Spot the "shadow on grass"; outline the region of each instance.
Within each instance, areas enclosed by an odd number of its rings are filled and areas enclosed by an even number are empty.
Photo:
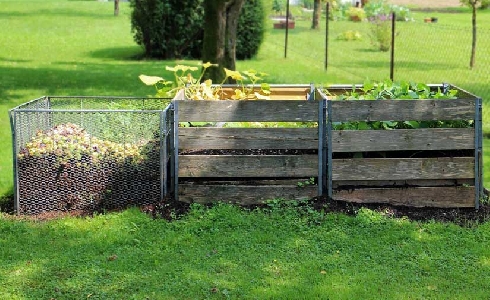
[[[140,61],[145,59],[145,55],[143,47],[135,45],[135,46],[122,47],[112,48],[106,48],[93,51],[89,53],[90,57],[94,58],[111,59],[119,61]]]
[[[5,87],[0,90],[0,96],[2,103],[12,107],[18,105],[18,97],[16,97],[16,90],[42,90],[44,95],[93,95],[97,94],[106,95],[137,96],[147,95],[154,93],[154,88],[143,85],[137,77],[143,73],[161,75],[167,62],[163,62],[153,65],[147,65],[143,66],[137,62],[133,63],[128,63],[123,65],[98,63],[78,64],[75,67],[73,62],[59,62],[53,64],[54,68],[21,68],[5,66],[0,66],[0,81]],[[69,67],[71,70],[65,69],[57,68],[56,65]],[[26,101],[33,99],[24,99]]]
[[[8,191],[4,194],[5,195],[0,196],[0,212],[3,212],[11,214],[14,213],[14,195],[13,187]]]
[[[101,10],[93,11],[75,10],[69,8],[49,9],[43,9],[27,11],[6,11],[4,12],[0,11],[0,19],[6,19],[14,17],[17,18],[24,18],[28,19],[35,18],[39,16],[45,17],[60,18],[70,18],[93,19],[99,19],[103,18],[112,19],[114,18],[114,11],[111,6],[106,6],[108,9],[105,11]]]

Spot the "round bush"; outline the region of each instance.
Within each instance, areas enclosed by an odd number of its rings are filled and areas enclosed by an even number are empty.
[[[265,22],[265,13],[262,0],[247,0],[244,4],[238,23],[237,34],[236,58],[241,60],[245,59],[249,59],[256,55],[264,38]]]
[[[166,59],[183,58],[192,58],[200,55],[202,44],[202,35],[203,9],[201,4],[203,0],[131,0],[131,20],[132,30],[136,43],[144,47],[147,56]]]

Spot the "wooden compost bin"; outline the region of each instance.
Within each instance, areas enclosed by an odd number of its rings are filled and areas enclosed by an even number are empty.
[[[382,203],[418,207],[478,207],[482,189],[481,99],[459,89],[458,99],[430,100],[400,100],[336,101],[328,99],[320,91],[316,91],[314,102],[307,85],[290,89],[278,89],[275,100],[240,100],[202,101],[174,100],[175,122],[175,146],[179,151],[173,167],[177,176],[173,183],[173,188],[178,199],[185,202],[200,202],[224,201],[248,205],[274,199],[303,199],[318,196],[326,196],[334,200],[361,203]],[[470,121],[471,126],[466,128],[429,128],[378,130],[336,130],[334,125],[343,122],[398,121],[459,121]],[[188,122],[309,122],[318,126],[302,128],[244,128],[184,127],[176,126]],[[345,92],[343,88],[328,90],[332,94]],[[311,178],[315,179],[313,184],[299,184]]]
[[[255,204],[267,200],[280,198],[291,199],[302,199],[314,197],[318,194],[318,189],[314,185],[298,187],[299,181],[318,176],[318,155],[310,150],[318,149],[318,128],[227,128],[205,127],[185,127],[178,129],[178,199],[185,202],[206,202],[219,200],[243,204]],[[253,101],[191,101],[174,101],[180,122],[316,122],[318,118],[318,103],[299,100],[275,101],[261,100]],[[298,150],[298,153],[306,152],[306,154],[290,154],[281,150]],[[184,154],[194,150],[201,154]],[[221,150],[218,155],[209,150]],[[273,155],[270,150],[277,150]]]
[[[194,122],[310,122],[315,127],[305,128],[254,128],[178,127],[178,139],[176,147],[180,150],[176,164],[178,177],[176,181],[177,197],[180,201],[203,203],[213,201],[224,201],[245,205],[261,203],[266,200],[277,199],[308,199],[319,194],[319,188],[313,184],[307,184],[301,187],[297,184],[312,177],[317,178],[319,170],[318,150],[318,132],[319,102],[305,101],[310,89],[306,86],[290,86],[288,87],[272,87],[274,99],[304,99],[302,100],[244,100],[200,101],[178,100],[173,101],[177,123]]]
[[[461,99],[447,100],[403,100],[327,101],[326,105],[327,135],[327,165],[327,193],[332,199],[360,203],[387,203],[398,205],[421,207],[478,207],[482,189],[481,99],[459,89],[458,95]],[[447,121],[468,120],[473,121],[473,128],[430,128],[379,130],[333,130],[332,123],[339,122],[374,121],[415,121],[428,121],[443,120]],[[328,89],[332,93],[340,93],[342,89]]]

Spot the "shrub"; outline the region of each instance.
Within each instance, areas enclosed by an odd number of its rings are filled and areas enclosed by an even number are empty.
[[[140,45],[144,47],[147,56],[169,59],[187,57],[195,57],[200,56],[202,44],[202,27],[203,15],[202,0],[131,0],[131,6],[132,10],[131,17],[132,32],[134,33],[134,40]]]
[[[246,0],[239,18],[237,32],[236,58],[241,60],[245,59],[249,59],[256,55],[264,38],[265,24],[265,12],[263,6],[262,0]]]
[[[146,56],[167,59],[184,58],[201,59],[203,32],[202,26],[204,17],[204,12],[202,4],[203,0],[131,0],[132,9],[131,16],[132,29],[136,43],[144,47]],[[237,34],[237,59],[247,59],[252,57],[257,53],[263,38],[265,24],[265,13],[262,0],[247,0],[244,4],[238,23]]]
[[[383,15],[381,14],[370,18],[369,21],[371,24],[371,32],[370,36],[372,44],[379,50],[385,52],[389,50],[391,46],[392,38],[391,39],[392,32],[391,15]]]

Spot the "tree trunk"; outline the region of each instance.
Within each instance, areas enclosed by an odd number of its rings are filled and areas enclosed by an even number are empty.
[[[321,0],[314,0],[313,15],[312,24],[311,29],[319,29],[320,20],[321,12]]]
[[[114,0],[114,16],[118,16],[119,14],[119,0]]]
[[[477,31],[476,12],[477,4],[478,0],[473,0],[475,1],[470,1],[470,3],[472,7],[472,45],[471,52],[470,65],[470,69],[474,69],[473,68],[475,64],[476,49],[477,35]]]
[[[220,65],[216,67],[209,68],[204,76],[204,79],[212,79],[214,83],[220,83],[224,80],[225,76],[223,68],[227,68],[231,70],[235,70],[236,52],[236,34],[238,22],[238,18],[242,7],[245,0],[204,0],[204,36],[202,58],[203,62],[210,62]]]

